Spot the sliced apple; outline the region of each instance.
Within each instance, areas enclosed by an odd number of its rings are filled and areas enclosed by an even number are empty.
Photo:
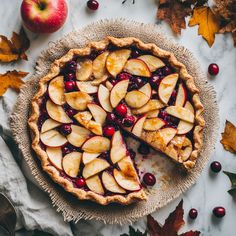
[[[155,117],[156,118],[150,118],[145,120],[143,128],[144,129],[148,131],[154,131],[158,130],[164,126],[165,124],[166,126],[166,122],[163,120],[159,118]]]
[[[192,130],[192,129],[194,125],[193,123],[190,123],[183,120],[180,120],[180,121],[177,128],[178,134],[185,134]],[[194,109],[190,102],[188,101],[187,101],[184,107],[185,108],[192,112],[194,115]]]
[[[97,158],[95,159],[84,166],[83,172],[82,174],[85,179],[86,179],[98,173],[99,173],[109,167],[110,165],[106,160],[102,159],[99,159]]]
[[[103,172],[102,177],[102,181],[105,188],[109,191],[113,193],[118,193],[122,194],[127,192],[126,191],[118,185],[116,181],[112,175],[106,172]]]
[[[180,154],[179,154],[182,160],[182,161],[186,161],[190,156],[192,152],[192,145],[191,141],[187,138],[185,138],[182,148],[180,151]]]
[[[112,139],[111,144],[110,157],[113,164],[117,163],[120,160],[126,156],[127,150],[125,143],[121,134],[120,131],[116,131],[113,136]]]
[[[63,159],[61,147],[56,148],[54,147],[55,148],[49,147],[47,147],[46,150],[46,152],[48,156],[49,161],[53,164],[52,165],[56,167],[57,169],[62,170],[62,157]]]
[[[131,51],[127,49],[120,49],[122,50],[118,50],[111,52],[107,58],[106,65],[106,67],[109,73],[114,77],[116,77],[123,69],[131,53]]]
[[[46,109],[48,113],[49,116],[54,120],[58,122],[65,123],[71,123],[72,121],[66,113],[62,107],[62,106],[57,105],[50,100],[48,100],[46,104]]]
[[[147,96],[143,93],[137,90],[133,90],[129,92],[128,92],[125,97],[125,101],[129,107],[134,108],[139,108],[145,105],[150,99],[151,98]]]
[[[143,107],[136,109],[132,109],[132,113],[136,115],[147,113],[147,112],[163,108],[166,105],[164,104],[159,100],[153,99],[149,100]]]
[[[51,80],[48,87],[48,91],[50,99],[56,104],[59,105],[63,105],[65,103],[64,88],[64,77],[62,76],[57,76],[57,77]]]
[[[73,178],[77,177],[80,169],[80,166],[82,154],[79,152],[71,152],[63,157],[62,165],[64,170],[67,175]]]
[[[175,74],[171,74],[163,78],[160,83],[158,90],[158,93],[159,97],[163,103],[167,104],[176,85],[179,76],[176,72]]]
[[[87,105],[95,121],[101,124],[102,126],[105,122],[106,118],[107,115],[104,109],[98,105],[93,103],[91,103]]]
[[[106,84],[106,87],[110,92],[113,87],[112,83],[110,81],[106,81],[105,86]]]
[[[107,58],[109,54],[109,53],[110,52],[106,51],[102,53],[95,58],[93,62],[93,74],[96,79],[99,80],[105,76],[107,75],[106,62]]]
[[[114,177],[117,183],[123,188],[129,191],[137,191],[141,189],[140,184],[137,180],[136,178],[130,177],[125,175],[120,171],[117,170],[117,169],[113,169],[115,170],[113,171]]]
[[[151,73],[146,63],[143,61],[139,59],[129,59],[126,63],[124,68],[124,72],[125,71],[133,75],[145,77],[151,77]]]
[[[175,103],[176,106],[181,106],[182,108],[185,104],[187,97],[186,89],[185,88],[183,84],[181,82],[178,87],[177,95]]]
[[[94,175],[96,176],[93,176],[85,180],[87,186],[91,191],[101,195],[104,195],[104,190],[100,179],[98,175]]]
[[[104,76],[99,79],[94,79],[96,80],[91,81],[91,85],[98,86],[102,83],[105,83],[103,82],[107,81],[108,77],[108,74],[105,74]]]
[[[141,137],[141,136],[143,129],[144,123],[146,119],[146,116],[145,115],[143,116],[139,118],[138,118],[133,127],[131,131],[135,136],[140,137]]]
[[[93,72],[93,62],[90,60],[82,60],[84,61],[80,61],[77,63],[76,78],[77,80],[81,81],[85,81],[89,80]]]
[[[110,112],[111,112],[113,108],[112,107],[110,101],[110,92],[105,86],[101,84],[99,87],[98,92],[98,99],[100,103],[100,104],[105,111]]]
[[[157,133],[157,140],[159,140],[159,144],[162,146],[163,145],[166,147],[169,142],[174,138],[177,132],[177,129],[169,127],[170,128],[166,128],[160,129]]]
[[[100,153],[108,151],[110,148],[110,140],[107,138],[100,136],[94,136],[90,138],[82,145],[82,150],[86,151],[84,152],[96,153]]]
[[[118,164],[118,166],[124,175],[127,176],[136,178],[138,182],[138,176],[136,170],[130,157],[131,156],[126,156],[116,164]]]
[[[68,135],[67,136],[68,141],[73,145],[77,147],[81,147],[81,146],[88,138],[91,134],[92,133],[88,130],[80,126],[75,125],[71,125],[72,132]]]
[[[97,158],[101,153],[93,153],[83,152],[82,156],[82,160],[84,164],[85,165],[90,162]]]
[[[50,130],[46,132],[45,132],[41,134],[40,133],[40,138],[43,144],[47,145],[45,146],[54,147],[59,147],[64,145],[67,141],[68,140],[57,131],[55,130]]]
[[[129,83],[129,81],[127,78],[126,80],[122,80],[115,84],[112,89],[110,93],[110,102],[112,107],[115,108],[126,95]]]
[[[176,106],[170,106],[165,109],[168,114],[178,118],[185,121],[192,123],[194,123],[194,113],[193,113],[187,109],[182,107]]]
[[[150,84],[148,83],[147,83],[138,90],[143,93],[148,97],[151,98],[152,94],[152,89]]]
[[[100,135],[102,135],[103,131],[102,133],[102,128],[101,124],[96,122],[92,120],[91,121],[92,115],[89,111],[85,111],[83,112],[78,112],[74,117],[80,124],[95,134]]]
[[[157,110],[150,111],[146,113],[148,119],[149,118],[153,118],[158,117],[159,111],[159,109],[155,109]]]
[[[98,89],[98,86],[95,86],[91,84],[91,81],[86,81],[82,82],[78,81],[75,83],[77,83],[77,87],[78,87],[80,91],[85,93],[92,94],[97,93]]]
[[[164,62],[160,59],[152,55],[141,55],[143,56],[139,56],[138,59],[140,59],[146,63],[150,71],[153,72],[158,69],[165,66]]]
[[[76,92],[72,92],[68,93],[65,94],[66,102],[74,109],[81,111],[85,110],[87,108],[87,104],[92,102],[92,97],[87,94],[87,93],[79,91]]]
[[[46,120],[43,124],[41,129],[41,133],[44,133],[45,132],[53,129],[60,126],[61,124],[61,123],[54,120],[50,118]]]

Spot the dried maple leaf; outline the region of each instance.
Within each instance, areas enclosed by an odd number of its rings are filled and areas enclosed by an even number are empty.
[[[9,87],[13,88],[14,90],[19,91],[20,87],[24,84],[24,81],[22,81],[22,77],[23,78],[28,74],[27,72],[23,72],[14,70],[15,71],[9,71],[4,74],[0,74],[0,96],[2,96],[6,91]]]
[[[161,20],[165,20],[171,27],[174,33],[179,34],[181,33],[181,29],[185,29],[186,27],[185,17],[191,14],[192,13],[192,9],[191,7],[192,3],[187,1],[183,2],[176,0],[160,0],[160,3],[157,14],[157,18]]]
[[[30,44],[30,42],[23,28],[22,27],[19,34],[13,32],[11,39],[12,40],[7,39],[7,37],[0,35],[0,61],[3,62],[11,62],[16,60],[21,59],[27,60],[27,56],[25,53],[25,51],[29,48]]]
[[[231,122],[227,121],[226,120],[225,126],[224,133],[221,134],[222,136],[221,142],[225,150],[229,151],[230,152],[235,153],[236,151],[236,128]]]
[[[198,34],[203,36],[203,37],[207,42],[210,47],[211,47],[214,42],[215,38],[215,34],[219,32],[220,27],[220,23],[219,19],[212,11],[209,7],[204,6],[202,7],[198,7],[194,8],[193,16],[191,18],[189,22],[189,26],[192,26],[199,25]]]
[[[164,225],[162,226],[150,215],[147,216],[147,227],[151,236],[178,236],[178,231],[180,230],[180,229],[185,223],[183,219],[184,210],[183,209],[183,200],[181,200],[181,201],[176,208],[168,217],[165,221]],[[200,235],[200,232],[198,231],[190,231],[179,235],[180,236],[196,236]]]

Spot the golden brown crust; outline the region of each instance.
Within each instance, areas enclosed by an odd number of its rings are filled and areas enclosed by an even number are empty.
[[[195,125],[193,135],[194,145],[193,150],[189,159],[183,163],[186,169],[191,169],[194,165],[201,149],[202,145],[202,136],[205,123],[202,114],[204,109],[199,97],[199,91],[196,87],[193,78],[188,73],[185,66],[177,60],[173,54],[159,48],[154,44],[146,44],[136,38],[120,38],[108,37],[101,41],[89,43],[87,47],[80,49],[72,49],[65,55],[59,59],[54,61],[48,74],[40,80],[38,92],[37,92],[32,100],[32,111],[28,123],[31,130],[33,138],[32,141],[32,147],[40,160],[44,171],[48,173],[54,181],[61,185],[66,191],[70,192],[80,199],[92,200],[104,205],[108,204],[112,202],[117,202],[123,204],[129,204],[137,200],[146,199],[146,195],[143,189],[137,192],[133,192],[124,196],[120,195],[106,196],[102,196],[91,191],[85,191],[81,189],[74,188],[72,183],[68,180],[60,176],[58,170],[49,163],[46,152],[42,150],[39,144],[39,132],[37,122],[39,115],[39,105],[40,99],[46,91],[46,83],[59,74],[61,68],[64,64],[72,59],[74,55],[82,56],[89,55],[93,49],[98,50],[102,50],[106,48],[110,42],[118,47],[124,47],[132,45],[135,45],[142,50],[148,50],[158,57],[168,59],[171,65],[178,69],[179,69],[180,78],[185,81],[188,90],[192,96],[192,100],[195,111]]]

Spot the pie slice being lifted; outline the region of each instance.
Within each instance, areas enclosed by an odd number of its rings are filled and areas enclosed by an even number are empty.
[[[104,205],[114,202],[126,204],[147,198],[141,182],[132,152],[126,143],[124,132],[144,142],[157,151],[164,153],[185,169],[193,168],[198,157],[202,144],[202,134],[205,123],[202,116],[203,107],[199,97],[199,91],[194,84],[194,80],[188,73],[185,66],[177,60],[173,54],[163,50],[152,44],[146,44],[135,38],[119,38],[108,37],[102,41],[89,43],[86,47],[78,49],[72,49],[65,55],[52,63],[49,73],[39,81],[39,88],[32,101],[32,110],[29,120],[29,124],[33,137],[32,146],[40,160],[44,171],[48,173],[54,181],[61,185],[66,191],[70,192],[82,200],[91,200]]]

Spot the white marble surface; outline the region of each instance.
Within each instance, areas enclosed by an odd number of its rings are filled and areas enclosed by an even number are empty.
[[[231,187],[227,177],[222,172],[217,175],[212,175],[209,170],[209,163],[195,185],[182,196],[184,200],[185,218],[187,223],[183,230],[184,231],[191,228],[200,230],[204,236],[218,236],[223,235],[232,236],[236,235],[235,230],[236,208],[236,202],[226,191]],[[39,35],[29,34],[31,42],[31,46],[27,53],[29,58],[28,62],[24,61],[7,65],[0,65],[0,74],[7,70],[18,69],[33,73],[33,68],[37,57],[40,53],[40,51],[46,48],[50,42],[60,38],[66,33],[97,20],[106,18],[123,17],[137,21],[147,23],[156,23],[156,0],[136,0],[136,4],[132,5],[132,0],[127,0],[126,4],[122,5],[122,0],[100,0],[100,8],[95,12],[89,12],[86,8],[86,0],[68,0],[69,8],[69,15],[66,23],[60,31],[50,35]],[[181,37],[174,37],[175,41],[183,45],[193,52],[200,62],[203,69],[207,74],[207,68],[210,63],[215,62],[220,66],[220,74],[214,78],[209,78],[210,83],[214,86],[217,92],[217,96],[220,109],[220,131],[223,131],[225,120],[228,119],[236,124],[236,104],[235,100],[236,96],[235,92],[236,88],[236,50],[233,46],[233,42],[230,36],[217,35],[215,43],[213,47],[209,48],[205,41],[199,36],[197,36],[197,27],[192,27],[183,31]],[[21,25],[20,10],[21,0],[1,0],[0,13],[1,18],[0,29],[0,33],[10,37],[12,31],[18,32]],[[121,226],[117,225],[105,225],[99,222],[92,221],[90,222],[80,222],[75,235],[113,235],[115,236],[128,231],[128,225]],[[216,146],[216,150],[211,160],[219,160],[222,164],[224,170],[236,172],[236,160],[235,156],[223,150],[223,149],[218,139]],[[161,223],[174,208],[180,200],[180,198],[152,215]],[[220,220],[215,219],[212,215],[212,210],[216,205],[221,205],[225,207],[227,212],[226,216]],[[187,218],[187,212],[192,207],[197,208],[199,212],[199,217],[194,221],[190,222]],[[6,92],[6,99],[13,105],[17,95],[11,91]],[[133,224],[140,229],[144,229],[146,221],[146,217]],[[159,24],[163,24],[166,34],[173,38],[171,31],[168,26],[164,23],[157,22]],[[85,223],[89,231],[83,232]],[[6,118],[1,113],[1,122]]]

